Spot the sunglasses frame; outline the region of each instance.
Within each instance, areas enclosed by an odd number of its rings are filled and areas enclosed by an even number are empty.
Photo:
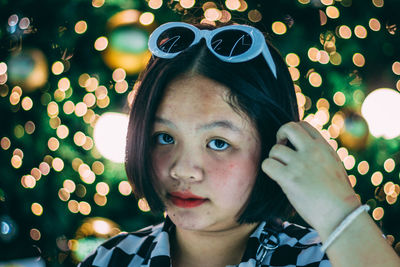
[[[249,61],[262,53],[275,78],[277,78],[276,67],[267,44],[266,44],[264,35],[258,29],[248,25],[230,25],[221,27],[211,30],[202,30],[190,24],[182,22],[169,22],[158,26],[151,34],[148,41],[148,47],[152,55],[162,58],[172,58],[185,50],[173,53],[167,53],[158,48],[157,42],[160,35],[166,30],[177,27],[189,29],[194,33],[194,40],[188,47],[198,43],[203,38],[205,38],[208,49],[219,59],[226,62],[235,63]],[[252,39],[251,47],[245,52],[241,54],[233,56],[224,56],[217,53],[212,47],[211,41],[214,36],[219,33],[227,30],[238,30],[247,33]]]

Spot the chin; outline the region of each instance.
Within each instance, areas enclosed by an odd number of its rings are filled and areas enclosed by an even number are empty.
[[[200,230],[208,228],[215,223],[203,213],[191,211],[190,209],[186,210],[182,209],[171,208],[167,208],[167,213],[172,222],[179,228],[181,229],[190,230]]]

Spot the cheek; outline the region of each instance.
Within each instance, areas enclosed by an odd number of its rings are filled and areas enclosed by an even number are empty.
[[[156,176],[160,179],[160,178],[165,177],[165,173],[166,174],[168,169],[167,166],[168,166],[170,157],[169,157],[162,153],[156,151],[152,153],[152,159],[153,167],[155,171]]]
[[[256,167],[254,162],[247,160],[247,161],[242,158],[234,159],[222,162],[216,161],[210,163],[211,169],[210,167],[208,172],[211,184],[213,189],[218,192],[224,192],[228,194],[222,194],[219,196],[234,194],[237,196],[243,195],[247,196],[247,192],[251,191],[255,180],[256,171]]]

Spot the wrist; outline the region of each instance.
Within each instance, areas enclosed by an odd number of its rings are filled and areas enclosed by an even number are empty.
[[[345,218],[335,229],[327,238],[323,243],[323,246],[321,247],[321,251],[325,251],[342,233],[344,231],[358,218],[364,211],[368,212],[370,208],[368,205],[361,205],[354,210],[348,215]]]
[[[331,209],[325,219],[323,224],[315,228],[321,238],[322,242],[326,241],[329,236],[340,224],[350,214],[362,204],[356,196],[347,198],[349,201],[345,201],[339,204],[335,205],[335,208]]]

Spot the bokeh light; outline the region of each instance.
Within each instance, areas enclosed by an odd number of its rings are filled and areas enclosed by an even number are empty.
[[[351,38],[352,34],[352,33],[351,29],[347,26],[345,25],[341,25],[343,26],[340,26],[338,31],[340,36],[341,37],[345,39],[347,39]]]
[[[384,0],[372,0],[372,2],[374,6],[379,8],[384,6]]]
[[[52,69],[52,73],[55,75],[57,75],[61,74],[64,70],[64,64],[62,62],[58,61],[54,62],[51,69]]]
[[[57,138],[53,137],[51,137],[48,141],[48,148],[52,151],[56,151],[59,147],[60,144]]]
[[[162,0],[149,0],[148,2],[148,6],[153,9],[158,9],[162,6],[163,2]]]
[[[261,21],[262,20],[262,16],[261,12],[256,9],[255,9],[248,11],[248,17],[251,22],[256,23]]]
[[[65,91],[69,89],[70,87],[70,82],[68,78],[64,77],[65,78],[61,78],[58,83],[58,88],[63,91]]]
[[[32,168],[31,173],[31,174],[36,180],[36,181],[40,180],[42,174],[40,170],[39,169],[35,167],[36,168]]]
[[[103,6],[105,2],[105,0],[92,0],[92,6],[96,8],[99,8]]]
[[[85,201],[81,201],[80,203],[79,201],[79,212],[84,215],[89,215],[91,212],[91,205],[89,203]]]
[[[371,183],[375,186],[376,186],[380,185],[383,180],[383,176],[381,172],[379,171],[377,171],[373,173],[371,177]]]
[[[33,106],[33,102],[31,98],[27,96],[22,99],[21,104],[22,108],[26,111],[29,111]]]
[[[366,161],[361,161],[358,165],[357,167],[358,171],[361,175],[366,175],[364,174],[368,173],[369,169],[369,163]]]
[[[85,21],[81,20],[82,21],[78,21],[75,25],[75,32],[78,34],[82,34],[86,32],[87,30],[87,23]]]
[[[290,74],[293,81],[297,81],[300,77],[300,72],[298,68],[294,67],[289,67],[288,69]]]
[[[149,212],[150,210],[150,208],[147,202],[144,198],[140,198],[142,199],[139,199],[138,204],[139,209],[144,212]]]
[[[351,185],[353,187],[356,185],[357,181],[356,177],[353,175],[348,175],[348,178]]]
[[[310,60],[315,62],[319,60],[320,58],[320,53],[318,49],[314,47],[311,47],[308,51],[308,56]]]
[[[58,126],[56,131],[57,135],[60,139],[65,139],[69,134],[69,130],[67,126],[65,125],[62,125]]]
[[[24,175],[21,179],[21,185],[25,188],[34,188],[36,185],[36,179],[31,175]]]
[[[236,10],[240,8],[240,1],[238,0],[226,0],[225,3],[226,7],[231,10]]]
[[[107,203],[107,197],[103,195],[101,195],[97,193],[95,193],[94,198],[95,203],[99,206],[105,206]]]
[[[328,6],[326,9],[326,14],[329,18],[333,19],[337,19],[339,17],[340,13],[338,9],[336,8],[338,7],[332,6]]]
[[[16,169],[20,168],[22,165],[22,158],[17,155],[13,155],[11,159],[11,165]]]
[[[70,198],[70,192],[68,192],[65,188],[61,188],[60,190],[59,188],[58,195],[60,199],[61,200],[65,202],[69,200]]]
[[[16,25],[17,25],[17,24],[19,20],[18,16],[15,14],[14,14],[10,16],[8,20],[8,25],[12,27]]]
[[[60,172],[63,170],[64,166],[64,162],[61,158],[55,157],[57,158],[54,158],[52,162],[52,166],[55,171]]]
[[[102,36],[98,38],[97,38],[94,44],[94,48],[98,51],[102,51],[106,49],[108,45],[108,39],[106,37]]]
[[[335,53],[331,53],[330,56],[330,63],[334,65],[340,65],[342,63],[342,59],[341,55],[337,52],[333,52]]]
[[[127,196],[131,194],[132,192],[132,188],[130,184],[128,183],[130,182],[125,181],[121,181],[118,186],[118,189],[121,194],[125,196]]]
[[[30,235],[31,239],[36,241],[40,240],[41,236],[41,234],[39,230],[35,228],[32,228],[30,231]]]
[[[144,25],[151,25],[149,24],[153,23],[154,19],[154,14],[150,12],[145,12],[141,14],[139,18],[139,22]]]
[[[400,62],[398,61],[397,61],[393,63],[392,66],[392,70],[394,74],[399,75],[400,75]]]
[[[328,53],[329,52],[327,52],[324,50],[320,50],[319,53],[319,57],[318,62],[322,64],[326,64],[330,62],[330,57]]]
[[[6,73],[7,71],[7,64],[3,62],[0,62],[0,75],[2,75]]]
[[[75,182],[69,179],[65,179],[67,180],[64,180],[63,185],[64,189],[68,191],[69,193],[73,193],[75,191],[76,187]]]
[[[371,30],[375,31],[379,31],[381,27],[381,25],[379,21],[380,20],[378,20],[375,18],[371,18],[369,21],[369,26]]]
[[[395,167],[395,163],[394,159],[390,158],[389,157],[386,161],[385,159],[384,166],[385,171],[389,173],[393,171]]]
[[[382,88],[373,91],[367,96],[362,104],[361,111],[362,115],[366,120],[368,124],[371,134],[376,137],[382,137],[386,139],[391,139],[396,137],[400,135],[400,124],[397,123],[398,119],[398,114],[400,114],[400,93],[394,90],[386,88]]]
[[[298,55],[294,53],[290,53],[286,55],[285,59],[287,64],[292,67],[297,67],[300,63],[300,59]]]
[[[44,175],[48,175],[50,171],[50,165],[46,162],[41,162],[39,165],[39,169],[42,174]]]
[[[180,5],[184,8],[187,9],[189,9],[193,7],[195,3],[195,0],[179,0]]]
[[[69,200],[68,203],[68,208],[70,211],[70,212],[74,213],[78,213],[79,211],[79,203],[75,200]]]
[[[75,115],[79,117],[81,117],[85,115],[87,111],[87,106],[84,102],[80,102],[76,104],[75,109]]]
[[[341,92],[336,92],[333,96],[333,101],[336,105],[341,106],[343,106],[346,102],[346,96]]]
[[[278,21],[274,21],[276,22],[273,22],[272,26],[272,30],[275,34],[282,35],[286,33],[287,29],[286,25],[282,22]]]
[[[125,156],[125,146],[128,122],[128,117],[126,114],[118,113],[114,113],[108,112],[99,117],[95,125],[94,130],[94,139],[95,145],[99,152],[106,158],[115,162],[119,162],[120,163],[124,162]],[[115,129],[120,129],[119,131],[115,131]]]
[[[354,30],[354,33],[358,38],[363,39],[367,37],[367,31],[365,27],[361,25],[357,25]]]
[[[312,72],[312,74],[311,72],[308,78],[310,84],[314,87],[320,87],[322,83],[322,78],[320,74],[316,72]]]
[[[214,21],[219,20],[222,16],[222,15],[221,11],[216,8],[208,8],[204,13],[205,18],[210,21]]]
[[[109,193],[110,189],[107,183],[103,182],[98,182],[96,186],[96,190],[99,195],[105,196]]]
[[[355,165],[355,160],[354,156],[350,155],[349,155],[345,157],[343,161],[344,166],[347,170],[351,170]]]
[[[37,216],[41,216],[43,213],[43,208],[41,204],[35,202],[35,204],[34,202],[31,206],[31,210],[33,214]]]
[[[378,207],[374,209],[372,213],[372,217],[377,221],[382,219],[384,215],[384,211],[382,207]]]
[[[355,53],[353,56],[352,60],[353,60],[354,65],[356,65],[358,67],[363,67],[365,64],[365,59],[363,55],[359,53]]]

